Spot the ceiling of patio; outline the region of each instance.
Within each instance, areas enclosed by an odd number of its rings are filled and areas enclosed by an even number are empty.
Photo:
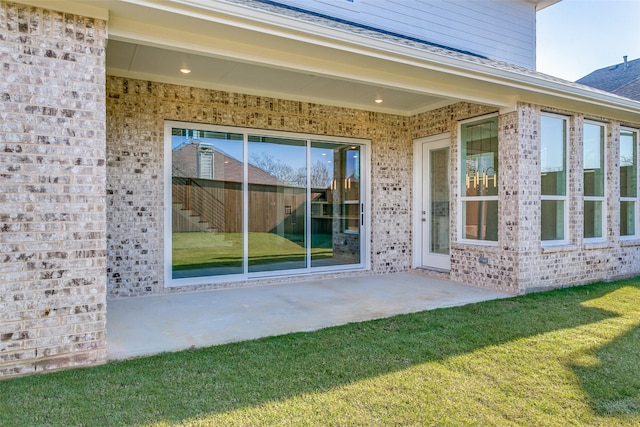
[[[326,77],[307,73],[197,54],[181,51],[116,40],[110,40],[107,47],[107,73],[113,75],[242,93],[317,103],[404,115],[414,114],[456,102],[454,99],[389,88],[343,79]],[[183,67],[187,67],[192,70],[190,74],[183,74],[178,70]],[[376,98],[384,100],[379,104],[374,102]]]

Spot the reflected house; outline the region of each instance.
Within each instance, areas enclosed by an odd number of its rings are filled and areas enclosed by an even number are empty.
[[[0,284],[0,376],[18,375],[106,362],[107,298],[125,298],[257,285],[310,278],[345,278],[358,275],[413,271],[514,294],[519,294],[640,275],[640,102],[535,71],[536,13],[558,0],[458,1],[385,2],[368,0],[234,0],[141,2],[114,0],[20,0],[0,3],[0,29],[5,77],[0,94],[4,114],[0,128]]]

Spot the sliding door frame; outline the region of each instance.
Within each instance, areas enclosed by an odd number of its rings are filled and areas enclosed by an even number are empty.
[[[173,287],[245,281],[255,279],[263,279],[276,277],[366,270],[370,269],[371,212],[370,187],[370,158],[371,144],[370,140],[267,130],[213,125],[190,122],[165,121],[164,130],[164,203],[163,211],[164,237],[164,287]],[[324,142],[347,146],[354,145],[360,147],[360,176],[364,179],[359,188],[360,194],[360,250],[359,263],[354,264],[311,267],[311,186],[306,187],[305,237],[306,267],[301,269],[265,271],[248,273],[249,190],[248,177],[249,173],[248,142],[249,135],[256,135],[287,139],[306,140],[307,183],[310,183],[311,165],[311,148],[313,142]],[[243,183],[242,187],[243,266],[243,274],[217,275],[173,279],[172,248],[172,132],[175,128],[200,130],[243,135]]]

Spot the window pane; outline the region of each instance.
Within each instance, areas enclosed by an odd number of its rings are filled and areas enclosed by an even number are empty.
[[[494,196],[498,194],[497,178],[498,174],[498,117],[494,117],[480,121],[461,125],[462,157],[462,177],[461,181],[463,194],[468,197],[485,196]]]
[[[249,217],[248,254],[249,272],[288,270],[306,267],[306,187],[307,177],[306,154],[306,141],[250,135],[249,139],[248,152],[248,178],[249,190],[248,213]]]
[[[620,134],[620,197],[637,197],[637,133],[635,132],[622,130]]]
[[[541,200],[541,240],[564,240],[564,201],[560,200]]]
[[[181,278],[233,274],[243,273],[242,203],[243,159],[243,135],[187,129],[173,129],[172,134],[172,278]]]
[[[541,171],[542,195],[553,195],[562,196],[566,195],[566,129],[565,120],[561,118],[546,116],[541,116]]]
[[[584,238],[602,238],[602,201],[584,201]]]
[[[584,123],[583,141],[584,139],[583,150],[584,172],[584,195],[600,197],[604,196],[604,172],[605,168],[604,153],[604,126],[587,123]]]
[[[620,201],[620,236],[630,236],[635,235],[635,202],[629,201]]]
[[[498,241],[498,201],[492,200],[490,201],[467,201],[463,203],[463,211],[462,213],[464,220],[463,238],[468,239],[479,240]]]
[[[320,141],[311,141],[311,266],[316,267],[335,265],[355,264],[360,262],[360,213],[361,147]]]

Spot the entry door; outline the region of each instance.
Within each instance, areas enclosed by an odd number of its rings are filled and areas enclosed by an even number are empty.
[[[422,187],[420,217],[419,222],[421,230],[419,234],[422,238],[422,243],[420,249],[422,267],[450,270],[450,159],[449,136],[444,137],[421,143],[422,161],[421,183]]]

